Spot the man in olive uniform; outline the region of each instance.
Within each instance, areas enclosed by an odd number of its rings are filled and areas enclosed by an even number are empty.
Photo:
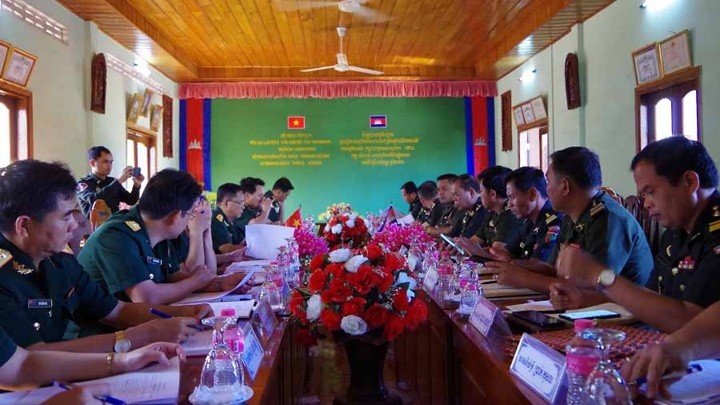
[[[455,205],[463,212],[462,219],[455,223],[452,229],[448,235],[455,238],[462,237],[468,238],[474,235],[480,227],[487,211],[483,207],[480,198],[480,186],[478,181],[472,176],[468,174],[464,174],[457,177],[453,184],[453,193]]]
[[[720,201],[720,194],[717,190],[718,174],[715,164],[703,145],[678,135],[648,144],[633,160],[631,166],[638,191],[650,216],[656,218],[660,224],[668,229],[663,236],[663,245],[655,259],[655,266],[646,289],[618,277],[614,277],[614,267],[601,263],[572,248],[563,248],[558,261],[559,272],[582,285],[601,285],[608,298],[625,307],[638,319],[667,333],[676,330],[706,307],[720,300]]]
[[[114,215],[91,235],[78,258],[85,271],[112,294],[125,301],[167,304],[179,301],[196,291],[224,291],[234,287],[242,275],[238,273],[225,277],[216,277],[216,271],[203,264],[192,268],[163,267],[163,261],[152,249],[162,241],[175,239],[186,229],[191,218],[201,213],[195,211],[201,192],[200,187],[188,173],[166,168],[151,178],[137,206],[127,211],[122,211]]]
[[[423,207],[415,221],[421,225],[426,229],[430,227],[434,227],[439,221],[445,209],[443,204],[438,200],[438,191],[437,186],[434,181],[424,181],[418,188],[418,197]]]
[[[240,182],[240,186],[242,193],[245,207],[241,215],[233,221],[233,225],[236,227],[238,235],[245,240],[245,227],[249,224],[265,224],[269,223],[269,217],[272,206],[273,200],[264,195],[264,181],[258,178],[250,177],[245,177]]]
[[[521,232],[522,222],[507,208],[507,196],[505,180],[511,170],[502,166],[494,166],[485,170],[478,175],[480,190],[480,200],[487,213],[482,224],[474,236],[468,240],[463,240],[461,246],[467,246],[473,244],[479,247],[488,247],[495,246],[509,252],[514,256],[519,255],[519,246],[522,236]],[[479,256],[489,256],[489,252],[484,252]]]
[[[453,184],[458,175],[447,173],[437,177],[438,200],[445,207],[437,223],[433,226],[425,229],[429,235],[437,237],[441,234],[449,234],[456,223],[462,219],[463,213],[458,209],[454,203],[453,192]]]
[[[0,173],[0,325],[17,345],[34,350],[52,350],[82,352],[103,352],[124,351],[156,341],[180,341],[193,334],[197,319],[211,313],[209,306],[171,307],[161,306],[157,308],[177,318],[158,320],[149,313],[149,305],[121,303],[88,277],[72,254],[61,253],[77,226],[73,214],[76,210],[75,181],[67,168],[58,164],[29,160],[14,162]],[[85,338],[63,341],[66,329],[71,321],[81,324],[98,321],[112,327],[123,328],[138,325],[130,330]]]
[[[83,214],[88,218],[93,204],[98,199],[103,199],[113,213],[118,211],[121,202],[131,205],[137,203],[139,197],[141,185],[145,177],[141,174],[133,177],[133,168],[129,166],[123,169],[120,176],[116,179],[109,176],[112,170],[113,157],[110,151],[103,146],[94,146],[88,150],[88,157],[92,172],[78,182],[76,188],[77,197]],[[127,191],[123,185],[125,181],[132,177],[134,183],[131,192]]]
[[[282,225],[285,221],[284,214],[284,204],[294,188],[290,180],[285,177],[280,177],[274,184],[271,190],[269,190],[265,193],[265,197],[273,199],[273,202],[268,217],[269,223]]]
[[[242,215],[245,206],[241,189],[239,185],[232,183],[225,183],[218,188],[217,193],[217,208],[213,210],[211,227],[213,247],[215,253],[227,253],[241,248],[242,239],[235,226],[232,225],[234,221]]]
[[[417,192],[417,188],[416,184],[412,181],[408,181],[401,186],[401,193],[403,200],[409,204],[408,211],[409,214],[412,214],[413,218],[417,218],[422,208],[422,205],[418,197]]]

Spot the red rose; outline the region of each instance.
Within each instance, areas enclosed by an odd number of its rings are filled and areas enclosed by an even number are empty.
[[[367,294],[375,285],[374,281],[373,270],[371,266],[363,264],[358,269],[357,273],[348,273],[347,277],[347,281],[352,285],[356,292],[362,295]]]
[[[308,280],[308,290],[312,293],[317,293],[324,289],[327,278],[327,275],[323,269],[317,269],[313,271]]]
[[[393,272],[402,268],[405,262],[394,253],[389,253],[384,255],[384,264],[387,269],[391,272]]]
[[[313,346],[317,344],[317,339],[313,333],[309,330],[305,329],[300,329],[297,333],[295,337],[296,341],[302,345],[308,347]]]
[[[350,300],[342,304],[342,316],[352,315],[361,316],[363,312],[364,307],[366,303],[365,299],[359,297],[355,297]]]
[[[381,326],[385,324],[389,316],[389,312],[386,308],[381,305],[376,303],[366,310],[365,314],[364,319],[370,328],[375,328]]]
[[[426,304],[422,300],[418,299],[414,299],[411,305],[406,317],[407,321],[407,327],[410,331],[415,330],[420,323],[427,318],[428,314],[428,310]]]
[[[311,271],[319,268],[323,268],[324,263],[325,265],[326,254],[320,254],[318,255],[317,255],[312,259],[310,263],[309,268]]]
[[[407,293],[405,289],[400,288],[395,294],[393,298],[393,305],[395,309],[399,312],[403,312],[407,311],[410,306],[408,299]]]
[[[303,325],[308,325],[309,323],[305,310],[299,309],[297,311],[293,313],[293,314],[298,321]]]
[[[379,246],[375,245],[368,245],[366,248],[366,256],[369,260],[374,261],[379,259],[382,255],[382,250]]]
[[[347,286],[345,282],[338,278],[334,278],[330,283],[329,289],[330,295],[330,300],[334,302],[341,303],[346,301],[349,296],[351,296],[352,292],[351,288]]]
[[[298,311],[304,303],[304,299],[301,293],[296,290],[292,292],[292,295],[289,304],[289,309],[294,313]]]
[[[406,323],[404,319],[395,315],[392,315],[386,324],[384,328],[383,333],[384,337],[389,341],[393,341],[404,331]]]
[[[327,329],[332,332],[337,330],[340,328],[341,320],[341,316],[331,310],[323,310],[320,316],[320,320]]]
[[[333,275],[335,277],[341,277],[344,275],[345,269],[343,264],[337,263],[330,263],[325,269],[328,273]]]
[[[380,271],[381,275],[373,271],[373,280],[377,287],[380,292],[383,293],[387,292],[392,286],[394,281],[394,277],[390,274],[385,273]]]

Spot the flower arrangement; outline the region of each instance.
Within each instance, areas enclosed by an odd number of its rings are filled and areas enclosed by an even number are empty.
[[[321,213],[317,218],[321,221],[328,221],[332,218],[340,214],[347,214],[352,213],[352,209],[350,205],[341,201],[340,203],[336,203],[331,205],[327,207],[325,212]]]
[[[370,244],[364,248],[354,250],[342,248],[314,257],[309,266],[310,274],[303,286],[293,291],[289,306],[292,314],[305,328],[300,331],[297,337],[300,342],[309,345],[316,343],[317,337],[323,335],[323,331],[342,332],[354,336],[367,335],[392,341],[406,330],[414,330],[427,316],[427,307],[423,301],[414,297],[415,280],[408,270],[404,259],[395,253],[385,252],[376,244]]]
[[[425,232],[420,224],[414,224],[406,226],[396,223],[384,226],[382,231],[377,232],[372,238],[371,243],[377,244],[383,246],[391,251],[400,251],[402,247],[410,248],[413,243],[422,244],[435,241]]]
[[[367,242],[369,238],[368,229],[363,218],[350,211],[341,212],[329,219],[323,231],[323,235],[331,248],[342,244],[346,244],[356,248],[364,246]]]
[[[317,236],[314,227],[314,223],[311,221],[306,221],[299,227],[295,228],[294,233],[294,237],[298,245],[298,249],[301,262],[308,262],[317,255],[327,253],[329,249],[328,245],[324,238]]]

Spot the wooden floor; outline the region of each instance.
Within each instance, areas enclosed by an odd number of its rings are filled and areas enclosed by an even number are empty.
[[[304,405],[318,404],[325,405],[331,405],[334,395],[343,393],[346,389],[349,382],[349,370],[345,354],[341,346],[337,345],[331,340],[320,341],[317,347],[312,349],[309,361],[310,375],[307,387],[307,394],[299,399],[299,404]],[[387,387],[401,396],[404,404],[414,404],[415,400],[411,392],[402,389],[403,384],[397,382],[394,366],[394,357],[393,346],[390,345],[385,366],[384,374]]]

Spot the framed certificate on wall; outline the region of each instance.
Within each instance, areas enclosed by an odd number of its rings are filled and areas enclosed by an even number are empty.
[[[659,45],[663,71],[665,75],[687,68],[692,66],[689,45],[689,34],[688,30],[686,30],[661,41]]]
[[[35,64],[37,57],[16,48],[12,48],[9,52],[5,65],[2,76],[4,80],[26,87]]]
[[[656,80],[662,77],[662,72],[660,66],[658,49],[657,44],[654,43],[632,53],[633,58],[636,81],[638,85]]]

